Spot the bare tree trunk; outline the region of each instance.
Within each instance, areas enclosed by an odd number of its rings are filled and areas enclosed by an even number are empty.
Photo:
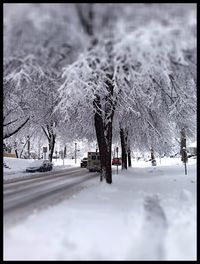
[[[27,139],[20,153],[20,158],[22,158],[22,154],[25,148],[27,143],[28,143],[28,139]]]
[[[122,127],[120,130],[120,133],[121,144],[122,158],[122,169],[127,169],[127,141],[126,143],[127,139],[126,132]]]
[[[27,144],[29,145],[27,145],[28,159],[30,159],[30,136],[27,136]]]
[[[50,137],[49,148],[49,161],[53,162],[52,161],[53,155],[55,143],[55,135],[53,134],[52,133]]]
[[[101,171],[102,175],[101,180],[106,179],[106,182],[111,184],[112,182],[111,160],[111,147],[108,147],[107,141],[105,135],[104,123],[103,122],[101,110],[100,98],[97,96],[96,95],[96,99],[94,102],[94,106],[96,110],[95,117],[94,115],[95,123],[95,127],[97,139],[100,155],[101,164],[102,172]]]
[[[112,171],[111,158],[112,152],[111,148],[112,144],[112,120],[108,123],[107,132],[107,157],[106,162],[107,160],[106,171],[106,182],[110,184],[112,183]]]
[[[184,163],[185,159],[185,153],[184,153],[186,150],[186,133],[184,127],[181,131],[181,147],[180,145],[181,149],[180,151],[181,155],[181,161],[183,161]]]
[[[156,162],[153,148],[151,148],[151,160],[152,166],[156,166]]]
[[[155,158],[153,148],[151,148],[151,161],[155,160]]]
[[[186,143],[186,133],[184,127],[181,131],[181,152],[180,150],[181,154],[181,161],[184,163],[185,167],[185,173],[187,176],[187,168],[186,164],[188,160],[187,154]]]
[[[16,158],[20,158],[18,156],[18,152],[16,148],[15,150]]]
[[[128,149],[128,167],[131,167],[132,166],[131,161],[131,151],[129,146]]]
[[[49,161],[53,162],[52,161],[52,159],[55,145],[55,141],[56,135],[54,134],[52,126],[47,125],[47,131],[43,126],[42,128],[48,140],[49,146]]]
[[[109,169],[107,166],[107,159],[108,155],[107,150],[107,146],[104,135],[103,124],[102,117],[97,113],[95,113],[95,127],[97,139],[100,155],[101,166],[102,172],[101,171],[102,175],[101,180],[105,179],[110,176],[108,174],[107,176]]]
[[[66,146],[64,148],[64,157],[65,159],[67,155],[66,152],[67,154]]]

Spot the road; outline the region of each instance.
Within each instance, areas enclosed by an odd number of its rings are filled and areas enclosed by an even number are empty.
[[[94,177],[99,177],[99,173],[89,173],[87,169],[81,168],[71,168],[65,170],[45,173],[41,173],[37,175],[30,175],[30,177],[25,177],[20,179],[16,179],[10,182],[4,184],[4,225],[11,225],[23,219],[32,213],[36,210],[40,210],[70,197],[85,187],[87,181],[96,178]]]

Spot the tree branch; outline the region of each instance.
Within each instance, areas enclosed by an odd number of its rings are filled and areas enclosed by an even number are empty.
[[[25,124],[29,121],[30,117],[29,117],[24,121],[26,122],[24,122],[16,129],[12,132],[7,134],[4,134],[6,135],[2,138],[4,139],[8,138],[17,133],[21,128],[25,126]]]
[[[78,4],[76,6],[77,11],[80,21],[81,25],[82,25],[84,30],[87,35],[92,36],[93,34],[93,27],[92,23],[93,19],[93,7],[91,3],[88,6],[89,11],[88,16],[88,18],[84,17],[84,10],[82,9],[82,5]]]
[[[3,126],[7,126],[17,121],[18,119],[18,118],[14,120],[7,123],[8,124],[3,124]]]
[[[43,131],[45,134],[48,140],[50,141],[50,137],[47,133],[44,127],[42,126]]]

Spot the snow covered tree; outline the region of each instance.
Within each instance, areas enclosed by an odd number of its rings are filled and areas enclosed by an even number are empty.
[[[53,113],[55,107],[57,103],[57,90],[60,85],[62,71],[61,70],[63,66],[72,62],[76,57],[83,45],[81,44],[84,39],[82,35],[76,29],[79,23],[76,13],[76,9],[74,5],[51,5],[35,4],[25,5],[21,4],[17,5],[12,4],[9,9],[6,5],[5,11],[10,12],[10,15],[6,16],[5,23],[5,31],[4,38],[5,46],[4,53],[5,61],[9,61],[9,66],[5,68],[4,74],[5,84],[5,98],[4,105],[6,109],[6,114],[12,112],[10,98],[11,94],[6,85],[12,81],[12,94],[16,95],[16,90],[20,98],[24,95],[24,103],[27,107],[26,111],[31,117],[20,123],[19,128],[26,124],[29,120],[33,126],[41,127],[49,142],[50,161],[52,158],[56,135],[55,129],[59,119],[57,114]],[[20,107],[19,102],[15,101],[16,105],[13,112],[17,113],[15,109]],[[18,133],[18,127],[10,133]],[[12,120],[4,124],[6,126],[10,125]],[[6,133],[7,138],[9,133]]]
[[[110,160],[110,151],[112,140],[112,132],[113,118],[117,118],[121,124],[120,116],[125,121],[123,111],[128,112],[125,115],[129,116],[129,122],[127,135],[130,137],[128,141],[134,140],[135,148],[149,150],[153,147],[155,151],[160,151],[168,146],[172,145],[172,139],[175,135],[177,121],[172,109],[176,109],[176,115],[179,111],[176,105],[175,97],[186,102],[182,95],[182,88],[176,89],[172,84],[171,77],[173,73],[171,65],[171,60],[182,64],[187,65],[183,50],[194,47],[195,35],[192,35],[192,29],[194,25],[187,24],[184,29],[174,22],[165,23],[157,12],[157,18],[147,25],[142,25],[135,28],[127,27],[127,24],[123,25],[120,20],[116,27],[112,28],[112,33],[107,37],[105,31],[97,38],[91,26],[95,18],[94,5],[89,8],[88,13],[88,17],[84,23],[88,36],[94,36],[87,51],[81,55],[77,61],[65,69],[64,77],[65,81],[60,90],[61,96],[60,108],[65,114],[68,121],[72,118],[69,113],[74,106],[80,104],[84,106],[87,105],[87,113],[81,115],[78,123],[85,122],[84,117],[89,117],[91,125],[92,112],[94,115],[94,123],[101,156],[103,155],[101,162],[108,182],[111,183]],[[192,90],[192,97],[195,98],[192,80],[188,84]],[[187,107],[195,107],[188,96]],[[194,113],[188,116],[188,122],[190,117],[192,123],[194,119]],[[70,97],[78,103],[71,102]],[[189,31],[190,42],[187,41]],[[185,85],[184,93],[188,93]],[[125,123],[122,128],[127,129]],[[76,93],[72,91],[76,89]],[[84,108],[80,109],[84,112]]]
[[[160,153],[172,146],[175,137],[179,137],[179,131],[184,127],[191,138],[195,130],[196,100],[196,22],[194,5],[144,4],[123,4],[119,5],[107,4],[55,4],[51,5],[41,4],[13,4],[10,9],[6,6],[5,11],[11,13],[4,22],[4,66],[4,90],[5,136],[19,133],[21,126],[25,129],[27,125],[41,129],[48,140],[51,160],[57,135],[63,138],[79,139],[84,138],[95,140],[95,136],[98,143],[101,158],[102,172],[108,184],[112,182],[111,159],[111,151],[113,135],[121,135],[123,163],[123,167],[127,167],[127,156],[129,156],[129,166],[131,149],[137,149],[143,151],[153,150]],[[63,76],[61,70],[65,67]]]
[[[121,86],[126,87],[123,98],[126,107],[125,112],[130,107],[133,121],[131,127],[133,134],[132,138],[135,142],[135,147],[142,149],[156,147],[158,152],[158,147],[163,148],[167,144],[172,146],[172,139],[177,133],[176,126],[180,126],[178,122],[184,122],[191,125],[192,134],[195,130],[195,103],[196,99],[195,86],[195,66],[193,62],[192,68],[193,76],[187,72],[191,69],[191,63],[188,63],[185,53],[191,50],[195,51],[195,42],[196,38],[194,29],[195,23],[190,24],[190,20],[186,19],[187,23],[183,29],[179,24],[173,23],[167,25],[153,21],[150,25],[131,31],[129,30],[128,34],[118,43],[118,56],[125,59],[122,62],[127,69],[127,76],[119,75],[118,82]],[[175,65],[181,65],[185,69],[180,70],[175,66],[172,69],[172,59]],[[174,75],[182,75],[184,71],[187,74],[182,78]],[[171,76],[174,76],[176,85],[172,81]],[[121,119],[125,120],[125,116],[121,113]],[[184,112],[183,107],[184,105],[188,110]],[[132,99],[132,104],[127,103]],[[189,37],[190,41],[187,41]]]
[[[66,119],[70,112],[70,107],[71,109],[76,101],[85,107],[79,109],[81,113],[79,121],[79,125],[82,126],[82,123],[86,122],[85,116],[93,118],[87,121],[92,122],[93,119],[98,144],[101,157],[102,173],[108,183],[112,183],[111,172],[111,155],[112,133],[112,122],[114,114],[115,100],[113,88],[113,72],[111,58],[109,61],[109,52],[111,52],[110,45],[113,45],[109,41],[106,43],[101,43],[90,51],[89,51],[73,64],[66,68],[64,75],[66,79],[60,90],[61,103],[59,104],[61,112],[65,113]]]
[[[30,119],[30,115],[28,101],[28,96],[26,88],[30,81],[30,72],[36,71],[35,67],[30,66],[30,58],[23,59],[25,60],[12,58],[5,61],[4,66],[4,89],[3,93],[4,97],[4,119],[3,117],[4,125],[4,139],[9,137],[13,135],[18,132],[22,128],[23,128]]]
[[[93,119],[100,155],[103,178],[105,178],[107,183],[112,183],[111,158],[112,134],[112,125],[116,101],[114,91],[113,81],[114,75],[114,65],[113,60],[114,58],[113,49],[112,26],[109,26],[112,20],[112,16],[107,12],[107,24],[103,24],[99,14],[98,6],[89,4],[77,5],[78,14],[84,30],[90,40],[88,49],[76,62],[65,69],[64,77],[65,81],[60,90],[61,96],[60,94],[61,101],[59,105],[61,111],[65,113],[66,119],[70,119],[69,114],[74,103],[74,100],[85,107],[84,112],[88,116]],[[101,25],[103,31],[100,36],[96,29],[100,26]],[[79,126],[81,123],[86,121],[82,118],[85,114],[82,113],[79,120]],[[69,100],[72,95],[73,103]],[[74,91],[76,86],[76,95],[74,96]],[[106,30],[103,30],[105,26],[107,26]],[[78,110],[82,111],[82,107]]]

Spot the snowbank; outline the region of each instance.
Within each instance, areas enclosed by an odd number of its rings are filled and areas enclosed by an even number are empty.
[[[3,170],[4,181],[16,178],[25,177],[30,176],[30,173],[27,173],[25,172],[27,167],[31,166],[36,160],[32,159],[24,159],[16,158],[4,157],[4,163],[9,167],[7,168],[4,167]],[[65,159],[64,162],[64,166],[63,164],[63,160],[59,159],[55,160],[53,160],[53,166],[54,164],[53,171],[63,170],[69,167],[76,167],[80,166],[80,160],[77,160],[77,162],[75,165],[75,161],[71,159]],[[38,172],[34,172],[36,173],[31,173],[32,177],[34,174],[38,174]]]

